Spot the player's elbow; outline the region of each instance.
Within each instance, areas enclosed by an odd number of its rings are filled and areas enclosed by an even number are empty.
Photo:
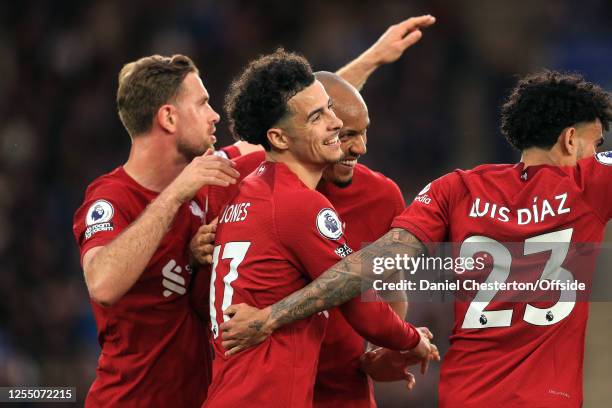
[[[94,289],[96,290],[89,289],[89,295],[92,300],[96,303],[104,307],[109,307],[114,305],[120,298],[119,296],[116,296],[110,292],[103,289]]]
[[[112,264],[107,257],[104,256],[104,247],[95,247],[85,253],[82,261],[85,281],[90,298],[95,302],[102,306],[108,307],[113,305],[120,299],[123,294],[118,291],[118,287],[116,281],[116,276],[112,271],[118,267]]]
[[[107,307],[114,305],[122,296],[114,290],[111,282],[106,279],[98,277],[102,273],[96,273],[97,271],[90,269],[85,271],[85,278],[89,296],[94,302],[102,306]]]

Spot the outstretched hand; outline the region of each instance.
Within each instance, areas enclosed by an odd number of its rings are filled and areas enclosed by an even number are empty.
[[[399,23],[390,26],[380,38],[365,52],[372,56],[377,63],[381,65],[394,62],[401,57],[405,50],[418,42],[423,36],[421,29],[428,27],[434,24],[436,20],[432,15],[424,15],[423,16],[413,17],[407,19]]]

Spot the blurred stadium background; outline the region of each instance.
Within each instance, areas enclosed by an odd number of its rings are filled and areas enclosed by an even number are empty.
[[[366,84],[363,94],[370,109],[369,151],[363,162],[398,182],[408,202],[425,183],[455,168],[468,168],[484,162],[516,162],[519,156],[507,146],[499,130],[499,106],[518,75],[543,67],[577,71],[608,89],[612,89],[612,2],[606,0],[508,1],[463,0],[367,1],[183,1],[137,0],[43,1],[27,0],[0,4],[0,317],[0,385],[73,385],[82,400],[93,378],[99,348],[75,244],[71,232],[72,214],[82,200],[85,186],[96,177],[126,161],[130,141],[115,113],[116,76],[124,63],[151,53],[191,55],[200,69],[214,108],[221,112],[225,89],[248,60],[279,45],[303,53],[317,70],[335,70],[367,48],[391,24],[410,16],[429,13],[437,17],[437,25],[425,31],[423,40],[393,65],[381,68]],[[585,407],[609,406],[612,359],[608,346],[612,331],[612,303],[593,304],[585,360]],[[436,369],[427,378],[417,377],[417,389],[409,395],[400,384],[379,386],[380,407],[435,407]],[[431,327],[443,349],[452,323],[451,305],[414,304],[409,319]],[[219,125],[220,146],[232,143],[226,126]]]

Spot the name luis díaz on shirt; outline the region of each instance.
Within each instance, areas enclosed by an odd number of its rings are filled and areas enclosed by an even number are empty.
[[[468,216],[472,218],[480,218],[487,217],[505,223],[513,221],[520,225],[524,225],[541,223],[550,218],[565,214],[570,213],[571,209],[566,203],[569,194],[566,192],[549,199],[545,198],[541,199],[535,195],[532,200],[532,205],[516,209],[515,211],[503,205],[482,200],[478,197],[473,200]]]

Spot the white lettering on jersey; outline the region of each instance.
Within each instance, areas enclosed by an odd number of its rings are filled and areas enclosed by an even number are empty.
[[[96,224],[88,227],[85,232],[85,238],[86,240],[98,232],[105,231],[112,231],[114,228],[112,224],[113,223],[107,222],[106,223]]]
[[[226,206],[222,212],[221,216],[219,218],[219,224],[224,223],[241,222],[245,220],[248,215],[248,209],[251,205],[250,201]]]
[[[339,257],[344,258],[354,252],[353,251],[347,244],[344,244],[336,248],[334,252],[339,256]]]
[[[475,218],[487,216],[502,222],[508,222],[509,220],[508,214],[510,213],[510,209],[504,206],[500,206],[497,204],[491,204],[487,202],[483,202],[482,208],[480,204],[480,198],[476,198],[474,201],[470,210],[469,217]]]
[[[163,292],[163,296],[167,298],[174,293],[180,295],[184,295],[186,292],[186,285],[185,278],[181,276],[182,268],[178,266],[175,260],[170,260],[162,269],[162,277],[163,275],[162,285],[164,289]]]
[[[524,225],[541,223],[549,217],[555,217],[560,215],[569,213],[572,209],[565,206],[568,196],[568,192],[555,196],[553,200],[544,199],[540,200],[537,196],[533,198],[533,204],[529,207],[516,209],[516,221],[518,225]],[[505,223],[510,221],[511,210],[507,207],[500,204],[481,201],[481,198],[475,198],[470,209],[468,216],[472,218],[478,218],[487,217]]]
[[[555,196],[555,200],[556,199],[560,201],[559,206],[557,212],[559,214],[569,213],[571,210],[570,208],[565,208],[563,207],[567,199],[567,193],[563,193],[563,194]]]
[[[421,196],[417,196],[414,200],[415,202],[419,202],[427,205],[431,203],[431,198],[427,195],[423,195]]]
[[[430,190],[431,186],[431,183],[429,183],[418,193],[414,200],[415,202],[419,202],[427,205],[431,203],[431,199],[426,193]]]

